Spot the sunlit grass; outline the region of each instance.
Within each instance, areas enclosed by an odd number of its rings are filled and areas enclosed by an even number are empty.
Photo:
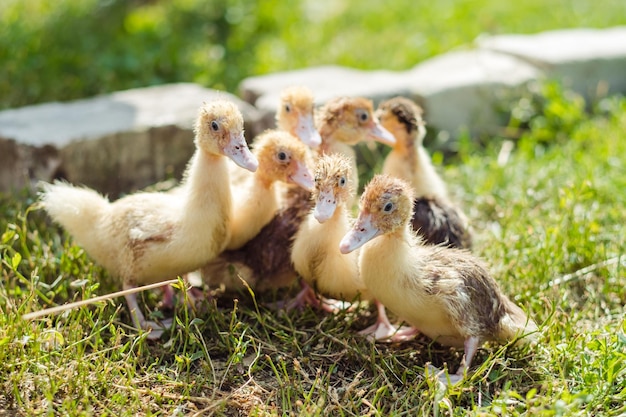
[[[460,153],[447,158],[440,168],[453,194],[470,216],[476,235],[476,253],[487,260],[502,288],[543,327],[538,346],[521,348],[488,344],[479,350],[467,381],[444,390],[424,375],[427,363],[456,370],[462,353],[433,343],[423,337],[401,344],[372,344],[356,333],[374,320],[369,308],[333,316],[309,310],[280,314],[268,308],[278,295],[244,293],[205,302],[196,313],[177,307],[175,327],[160,341],[154,343],[132,329],[123,299],[89,306],[31,322],[21,319],[23,314],[77,299],[88,298],[119,289],[117,284],[35,206],[35,196],[29,193],[0,197],[0,222],[2,265],[0,295],[0,409],[23,414],[73,415],[96,414],[121,415],[286,415],[620,415],[626,412],[626,323],[623,309],[626,302],[626,213],[623,208],[626,201],[626,100],[615,98],[598,103],[589,115],[557,102],[572,100],[554,84],[543,88],[543,100],[569,114],[556,115],[540,106],[524,122],[511,122],[522,128],[514,138],[493,138],[484,149],[469,139],[460,143]],[[157,293],[145,293],[141,300],[148,310],[158,314]],[[512,139],[515,145],[506,162],[497,163],[503,142]],[[571,112],[577,113],[566,126],[537,121],[542,118],[567,119]]]
[[[454,49],[471,47],[474,39],[483,34],[532,33],[554,29],[583,27],[602,28],[626,24],[626,3],[620,0],[607,0],[600,3],[590,0],[553,0],[548,4],[540,0],[510,3],[493,0],[444,0],[432,2],[401,0],[390,3],[377,0],[302,0],[294,2],[229,0],[225,1],[209,0],[136,1],[58,0],[52,5],[48,0],[8,1],[0,3],[0,98],[0,109],[42,102],[73,99],[130,88],[174,82],[192,82],[236,93],[239,82],[248,76],[319,65],[335,64],[364,69],[406,70],[426,59]]]

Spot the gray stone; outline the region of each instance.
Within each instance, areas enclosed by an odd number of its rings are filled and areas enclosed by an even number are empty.
[[[583,95],[588,99],[594,99],[609,94],[626,92],[626,26],[603,29],[574,29],[550,31],[532,35],[503,35],[483,37],[477,40],[478,47],[515,56],[543,69],[548,77],[562,81],[565,86]]]
[[[256,109],[230,94],[204,88],[194,84],[182,83],[122,91],[107,95],[64,103],[49,103],[0,112],[0,144],[0,177],[0,190],[5,191],[43,180],[48,181],[55,177],[61,176],[72,182],[85,184],[102,192],[114,195],[144,187],[168,176],[180,177],[194,150],[192,129],[197,112],[202,103],[222,95],[238,104],[243,114],[248,138],[256,135],[265,126],[259,126],[260,116]],[[44,153],[37,149],[48,149]]]
[[[410,90],[410,96],[424,107],[427,124],[447,133],[449,137],[455,137],[462,131],[466,130],[473,134],[492,134],[506,124],[506,110],[499,107],[518,96],[527,83],[541,76],[541,70],[517,58],[488,51],[470,50],[451,52],[423,62],[412,69],[403,77]]]
[[[496,109],[502,98],[515,95],[516,91],[526,83],[540,75],[540,70],[517,58],[492,52],[475,50],[449,53],[426,61],[410,70],[401,72],[383,71],[364,71],[334,66],[314,67],[302,70],[248,78],[240,84],[240,93],[243,98],[256,106],[268,123],[273,120],[281,91],[289,85],[304,85],[312,89],[318,105],[336,96],[361,96],[371,98],[375,103],[399,95],[408,96],[424,106],[428,123],[432,127],[449,132],[452,137],[466,129],[474,133],[492,132],[502,121],[502,114]]]
[[[397,95],[409,94],[402,72],[384,71],[365,71],[337,66],[321,66],[286,72],[273,73],[267,75],[251,77],[243,80],[239,87],[239,94],[247,102],[254,105],[261,113],[266,123],[274,125],[274,119],[282,90],[292,85],[302,85],[310,88],[314,93],[316,104],[320,105],[333,98],[341,96],[355,96],[367,97],[377,101]]]

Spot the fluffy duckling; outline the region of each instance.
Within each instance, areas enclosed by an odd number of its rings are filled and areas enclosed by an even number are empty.
[[[276,122],[278,129],[289,132],[300,139],[303,143],[313,149],[319,148],[322,139],[314,124],[314,97],[312,92],[309,88],[302,86],[293,86],[287,88],[282,91],[279,105],[276,115]]]
[[[351,178],[351,161],[345,156],[340,154],[322,155],[318,160],[315,175],[315,186],[312,198],[315,204],[314,208],[303,222],[295,236],[291,253],[291,258],[296,270],[303,280],[303,288],[299,295],[290,303],[289,307],[300,307],[304,304],[319,306],[325,309],[333,309],[322,300],[321,304],[316,295],[316,291],[327,296],[352,302],[359,296],[365,299],[369,298],[368,292],[359,275],[358,266],[358,251],[345,255],[340,253],[337,246],[341,239],[350,228],[349,209],[347,205],[354,193]]]
[[[362,141],[373,140],[392,146],[395,144],[396,140],[392,133],[381,125],[374,113],[372,101],[361,97],[339,97],[329,101],[316,113],[316,124],[322,138],[320,149],[321,154],[339,153],[346,156],[351,160],[352,170],[351,177],[354,178],[355,189],[358,189],[358,175],[356,159],[356,154],[352,146]]]
[[[538,327],[522,310],[503,294],[482,261],[467,251],[440,246],[424,245],[422,239],[412,231],[409,223],[412,215],[413,195],[409,184],[402,180],[384,175],[376,175],[366,188],[360,200],[360,213],[354,226],[340,242],[340,251],[347,254],[361,247],[360,266],[361,276],[371,293],[396,314],[430,338],[444,345],[465,348],[464,359],[457,373],[450,378],[454,382],[461,380],[477,349],[483,341],[491,340],[503,342],[525,336],[521,341],[528,342]]]
[[[312,163],[308,148],[290,133],[278,130],[269,130],[257,137],[253,144],[253,152],[259,162],[259,169],[255,172],[247,183],[232,188],[233,199],[236,203],[234,209],[231,225],[231,237],[226,250],[238,249],[258,233],[275,215],[281,202],[281,189],[276,186],[279,182],[296,185],[310,191],[313,186],[313,177],[308,168]]]
[[[422,118],[422,109],[409,99],[402,97],[397,97],[381,103],[376,113],[382,125],[396,137],[396,143],[383,164],[382,173],[408,181],[415,191],[414,212],[412,222],[413,227],[429,244],[443,244],[459,248],[471,248],[472,240],[466,216],[459,208],[450,202],[446,185],[437,173],[423,144],[423,140],[426,133],[425,124]]]
[[[195,126],[195,138],[196,150],[188,166],[181,187],[174,193],[144,192],[132,194],[113,202],[91,189],[76,187],[66,183],[43,184],[41,199],[42,205],[55,222],[59,223],[92,258],[121,280],[125,289],[140,285],[154,283],[195,270],[220,253],[225,247],[230,237],[231,195],[225,155],[247,170],[256,171],[258,163],[248,148],[243,135],[243,118],[237,107],[227,100],[217,100],[205,104],[201,107]],[[138,328],[153,328],[152,337],[161,336],[155,323],[147,322],[139,308],[135,294],[125,296],[134,324]]]

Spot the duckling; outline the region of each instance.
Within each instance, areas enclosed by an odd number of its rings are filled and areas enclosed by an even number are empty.
[[[307,166],[312,164],[312,159],[307,147],[290,133],[278,130],[268,130],[255,139],[253,146],[253,152],[259,162],[259,167],[247,184],[241,184],[231,189],[235,203],[231,226],[231,237],[226,250],[238,249],[258,233],[274,216],[279,208],[281,197],[281,189],[275,186],[279,182],[296,185],[310,191],[313,186],[313,177]]]
[[[414,233],[409,224],[412,214],[413,194],[409,184],[401,179],[379,174],[375,176],[365,189],[360,200],[360,213],[352,229],[345,235],[340,244],[340,252],[346,254],[361,248],[359,268],[363,280],[373,296],[378,298],[384,305],[428,337],[446,346],[463,347],[465,351],[464,358],[456,374],[451,376],[452,383],[461,380],[480,344],[488,340],[503,342],[519,338],[523,342],[530,342],[537,329],[536,324],[502,292],[483,261],[473,256],[469,251],[441,246],[423,245],[423,239]]]
[[[372,101],[361,97],[340,97],[328,101],[316,114],[316,124],[322,138],[322,143],[320,147],[320,154],[341,153],[350,159],[352,167],[351,176],[354,180],[355,189],[358,189],[358,182],[356,154],[352,146],[362,141],[369,140],[377,141],[392,147],[396,142],[394,135],[382,126],[374,113]]]
[[[208,285],[223,284],[228,291],[241,289],[244,281],[253,289],[258,292],[290,286],[296,281],[298,275],[291,262],[291,249],[294,237],[304,219],[309,213],[313,205],[309,191],[299,187],[291,187],[286,194],[285,203],[270,222],[253,238],[239,249],[224,251],[219,258],[225,263],[214,263],[211,269],[203,268],[202,276]],[[394,136],[379,125],[374,116],[372,101],[362,98],[341,98],[330,101],[316,113],[316,125],[322,136],[322,144],[318,150],[320,154],[337,151],[349,157],[352,169],[350,176],[356,179],[356,155],[349,145],[368,139],[389,143],[395,142]]]
[[[200,109],[195,126],[195,152],[189,163],[180,188],[173,193],[143,192],[132,194],[112,202],[95,191],[61,182],[42,185],[41,204],[55,222],[59,223],[93,259],[122,281],[124,290],[139,285],[155,283],[196,269],[221,252],[229,241],[232,203],[225,155],[247,170],[254,171],[259,167],[256,158],[248,149],[243,133],[243,117],[234,103],[220,99],[204,104]],[[125,296],[136,328],[153,329],[150,335],[157,339],[163,331],[154,323],[146,321],[138,305],[135,294]]]
[[[315,127],[314,120],[314,97],[312,92],[309,88],[302,86],[293,86],[287,88],[282,91],[279,104],[276,115],[276,122],[278,129],[289,132],[300,139],[303,143],[313,149],[319,148],[322,140],[320,134]]]
[[[290,308],[310,304],[330,310],[334,308],[323,301],[319,302],[316,292],[346,301],[353,301],[358,297],[369,298],[368,292],[359,275],[358,266],[358,252],[354,251],[347,255],[341,255],[337,246],[343,236],[350,228],[347,204],[354,192],[351,179],[351,161],[345,156],[340,154],[322,155],[318,160],[315,175],[315,186],[312,197],[315,205],[300,227],[294,238],[291,256],[294,267],[303,280],[303,289],[290,304]]]
[[[384,161],[382,173],[406,180],[414,189],[415,195],[412,224],[414,229],[430,244],[445,244],[453,247],[470,249],[472,245],[472,238],[467,219],[463,212],[450,201],[446,185],[436,171],[427,152],[423,146],[423,140],[426,133],[425,124],[422,118],[422,109],[409,99],[402,97],[395,97],[380,104],[376,113],[380,123],[396,137],[396,143]]]

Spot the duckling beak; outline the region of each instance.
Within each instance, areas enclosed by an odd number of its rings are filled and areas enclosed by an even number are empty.
[[[370,129],[368,132],[368,137],[374,140],[389,146],[394,146],[396,143],[396,139],[394,135],[386,129],[379,123],[376,122]]]
[[[295,161],[295,172],[288,177],[290,181],[296,184],[309,191],[313,189],[314,183],[312,175],[310,171],[306,165],[300,161]]]
[[[225,155],[232,159],[237,165],[252,172],[256,171],[258,167],[258,161],[249,149],[243,134],[239,134],[237,135],[231,135],[230,139],[227,145],[225,146],[223,151]]]
[[[314,125],[313,117],[310,115],[303,115],[298,118],[296,129],[296,133],[303,143],[312,149],[316,149],[320,146],[322,141],[321,137],[319,133],[316,129]]]
[[[347,254],[359,248],[369,241],[381,234],[381,232],[373,223],[371,214],[361,214],[358,219],[352,230],[349,231],[340,242],[339,249],[342,254]]]
[[[315,218],[318,222],[323,223],[332,217],[335,211],[337,204],[334,194],[332,190],[321,190],[315,206],[313,214]]]

